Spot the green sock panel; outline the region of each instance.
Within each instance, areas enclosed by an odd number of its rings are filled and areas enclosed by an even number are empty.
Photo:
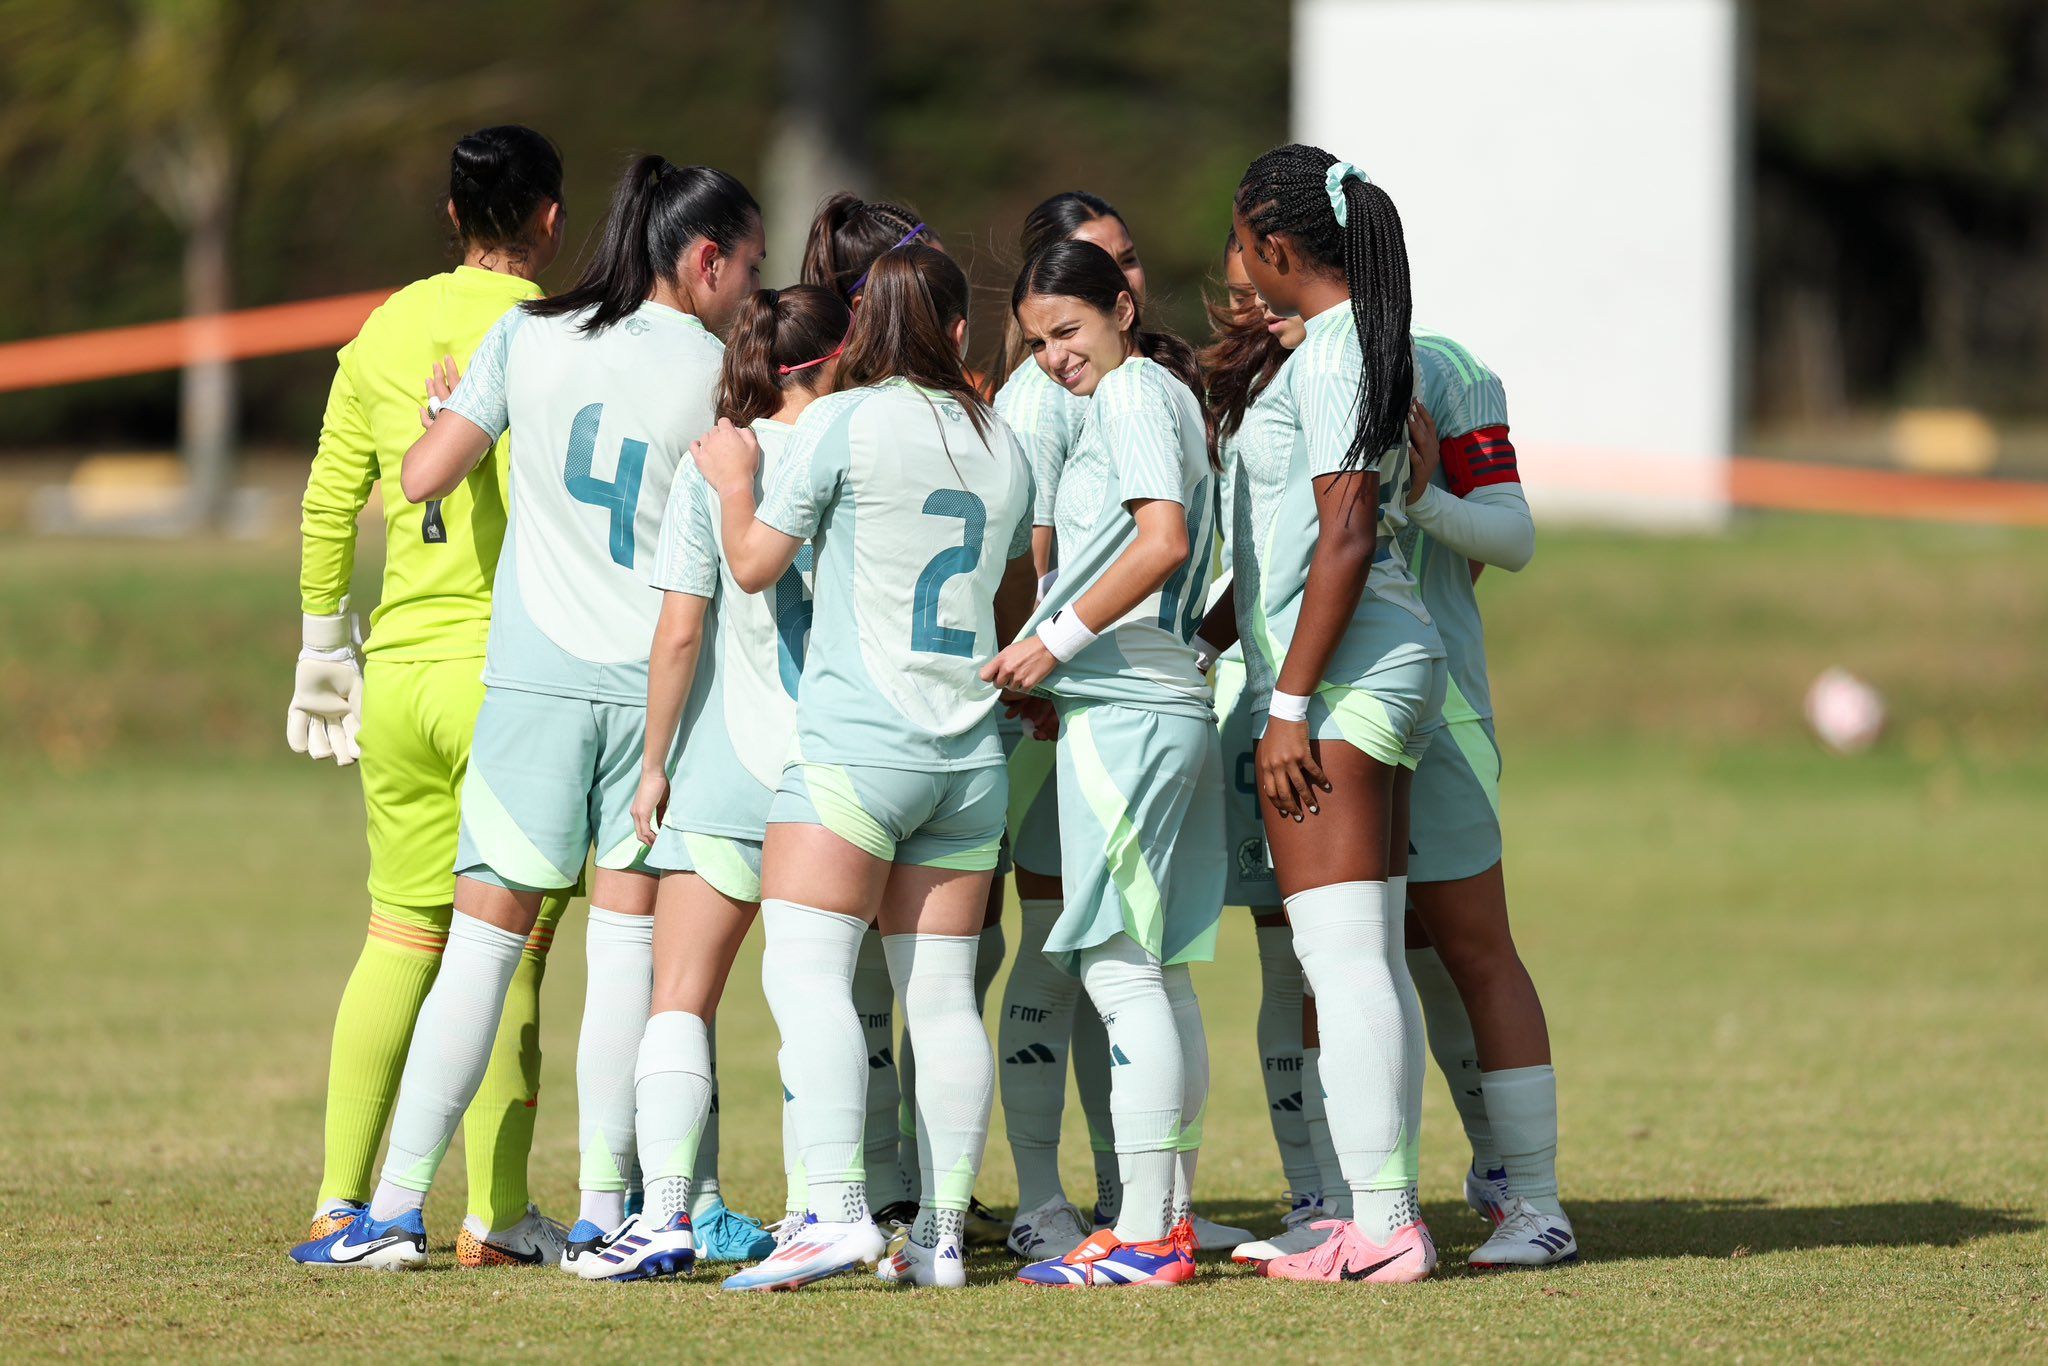
[[[1428,1048],[1444,1077],[1472,1150],[1474,1166],[1482,1175],[1501,1166],[1486,1108],[1473,1030],[1459,992],[1434,947],[1407,950],[1406,959],[1425,1018]]]
[[[324,1169],[319,1195],[321,1206],[337,1201],[367,1202],[371,1194],[377,1153],[391,1115],[418,1011],[438,973],[450,912],[448,908],[429,910],[380,906],[372,909],[368,937],[348,980],[337,1013],[332,1040],[325,1121]]]

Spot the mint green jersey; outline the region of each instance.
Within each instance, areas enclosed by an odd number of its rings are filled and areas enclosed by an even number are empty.
[[[1446,723],[1492,717],[1483,624],[1468,560],[1411,524],[1403,530],[1402,550],[1415,571],[1423,601],[1443,640],[1449,677],[1443,716]],[[1418,391],[1437,428],[1440,442],[1453,447],[1457,439],[1487,428],[1508,426],[1504,389],[1499,378],[1467,349],[1439,334],[1419,330],[1413,335]],[[1468,493],[1472,477],[1455,457],[1447,455],[1434,471],[1433,482],[1455,496]],[[1478,474],[1480,482],[1494,482],[1487,473]]]
[[[811,622],[812,547],[806,544],[775,585],[761,594],[746,594],[733,578],[722,547],[721,501],[690,460],[680,466],[671,491],[652,583],[657,588],[710,600],[710,621],[682,725],[682,746],[664,824],[678,831],[763,840],[769,804],[792,748],[798,686]],[[756,496],[782,463],[795,430],[791,424],[761,418],[750,428],[762,449]]]
[[[1137,539],[1137,523],[1127,504],[1140,499],[1180,504],[1189,542],[1188,555],[1163,585],[1115,622],[1097,625],[1098,638],[1052,672],[1038,692],[1064,700],[1106,702],[1213,719],[1210,692],[1189,642],[1204,610],[1214,530],[1215,480],[1209,466],[1200,404],[1184,383],[1150,359],[1134,356],[1103,377],[1088,403],[1079,436],[1060,473],[1054,524],[1062,564],[1059,576],[1034,615],[1028,629],[1077,602]]]
[[[1265,711],[1292,638],[1320,528],[1313,481],[1340,472],[1355,432],[1362,356],[1348,308],[1330,308],[1307,322],[1307,336],[1251,406],[1233,445],[1236,461],[1232,547],[1236,607],[1247,670],[1247,692],[1255,712]],[[1405,519],[1408,455],[1405,441],[1380,454],[1375,554],[1353,621],[1333,653],[1321,684],[1353,686],[1386,665],[1412,659],[1442,659],[1444,649],[1397,544]]]
[[[662,594],[648,583],[671,483],[692,442],[713,425],[713,403],[723,348],[696,317],[648,300],[625,319],[594,335],[579,329],[583,314],[540,318],[515,307],[481,341],[448,408],[496,438],[510,429],[509,522],[497,573],[483,680],[490,686],[645,706],[649,652]]]
[[[1025,359],[995,395],[994,408],[1015,433],[1031,463],[1036,489],[1033,516],[1035,526],[1053,526],[1055,515],[1055,500],[1061,472],[1078,437],[1089,402],[1053,381],[1036,359]]]
[[[997,694],[977,673],[997,648],[993,598],[1009,561],[1030,551],[1033,475],[1022,446],[1001,419],[989,413],[985,440],[953,397],[895,379],[822,397],[803,413],[784,458],[770,479],[756,516],[773,529],[815,543],[813,630],[804,657],[796,720],[796,758],[804,762],[947,771],[1003,764],[995,721]]]

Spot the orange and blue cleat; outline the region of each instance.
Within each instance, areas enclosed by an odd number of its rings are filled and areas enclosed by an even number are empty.
[[[1182,1220],[1164,1239],[1124,1244],[1110,1229],[1099,1230],[1066,1256],[1031,1263],[1020,1269],[1017,1279],[1023,1283],[1060,1288],[1110,1288],[1168,1286],[1183,1283],[1195,1275],[1193,1230]]]

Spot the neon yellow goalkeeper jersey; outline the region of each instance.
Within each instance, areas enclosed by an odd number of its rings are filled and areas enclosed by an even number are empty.
[[[354,565],[357,519],[375,483],[389,477],[382,503],[387,536],[380,602],[371,617],[366,655],[400,662],[484,656],[491,615],[492,582],[506,530],[506,440],[500,439],[488,458],[447,498],[416,505],[403,498],[396,478],[405,451],[422,433],[419,416],[431,367],[447,355],[466,371],[472,351],[509,308],[542,292],[537,284],[515,276],[461,266],[406,286],[373,312],[355,339],[341,348],[302,507],[301,610],[310,615],[333,615],[349,590]]]

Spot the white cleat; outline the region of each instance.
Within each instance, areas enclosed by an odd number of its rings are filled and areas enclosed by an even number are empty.
[[[913,1241],[907,1231],[900,1231],[890,1240],[884,1255],[876,1264],[876,1277],[886,1283],[919,1287],[958,1288],[966,1285],[965,1258],[961,1238],[949,1235],[942,1237],[936,1247],[925,1248]]]
[[[1197,1251],[1214,1251],[1234,1247],[1251,1239],[1252,1235],[1249,1230],[1217,1224],[1193,1213],[1190,1217]]]
[[[578,1256],[568,1268],[585,1280],[630,1281],[667,1278],[690,1273],[696,1257],[693,1229],[687,1214],[680,1211],[659,1227],[645,1211],[631,1215],[601,1245]]]
[[[884,1236],[871,1219],[853,1223],[820,1223],[814,1214],[807,1215],[803,1224],[765,1260],[724,1279],[721,1287],[726,1290],[791,1290],[877,1261],[886,1249]]]
[[[1239,1263],[1259,1263],[1309,1250],[1322,1244],[1327,1238],[1327,1232],[1314,1232],[1312,1224],[1336,1217],[1325,1204],[1320,1193],[1289,1191],[1283,1196],[1293,1204],[1283,1220],[1283,1231],[1271,1239],[1241,1242],[1232,1248],[1232,1261]]]
[[[1027,1261],[1062,1258],[1080,1246],[1090,1236],[1090,1230],[1077,1207],[1063,1197],[1057,1197],[1032,1210],[1020,1212],[1012,1222],[1006,1244],[1011,1252]]]
[[[457,1264],[468,1269],[522,1265],[558,1267],[562,1265],[568,1242],[568,1231],[558,1222],[545,1217],[530,1203],[524,1216],[508,1229],[496,1231],[486,1229],[481,1218],[466,1216],[457,1238]]]
[[[1513,1197],[1508,1204],[1505,1219],[1488,1239],[1468,1257],[1468,1265],[1477,1270],[1524,1269],[1571,1263],[1578,1260],[1578,1246],[1568,1217],[1539,1211],[1524,1197]]]
[[[1497,1226],[1505,1219],[1507,1207],[1506,1176],[1504,1168],[1494,1168],[1481,1175],[1476,1167],[1468,1168],[1464,1182],[1464,1193],[1467,1204],[1478,1216]]]

